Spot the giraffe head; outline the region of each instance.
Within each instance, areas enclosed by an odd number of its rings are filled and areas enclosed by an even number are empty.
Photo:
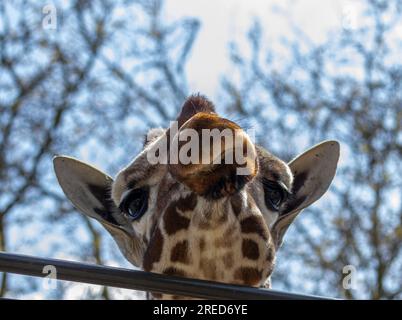
[[[263,286],[267,284],[273,269],[276,253],[290,224],[300,212],[320,198],[327,190],[335,174],[339,155],[339,144],[335,141],[327,141],[315,146],[287,163],[252,142],[248,135],[236,123],[220,117],[215,111],[213,104],[204,97],[197,95],[187,99],[174,125],[166,129],[152,129],[148,134],[143,149],[114,179],[90,165],[69,157],[57,156],[54,160],[55,170],[60,184],[65,194],[81,212],[99,221],[114,238],[125,257],[134,265],[148,271],[166,274],[254,286]]]

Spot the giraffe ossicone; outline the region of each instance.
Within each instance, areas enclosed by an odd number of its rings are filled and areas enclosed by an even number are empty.
[[[112,236],[125,257],[135,266],[151,272],[258,287],[267,286],[274,267],[276,253],[282,242],[285,232],[299,213],[317,200],[327,191],[335,175],[339,156],[339,143],[335,141],[325,141],[304,152],[289,163],[286,163],[263,148],[255,144],[239,125],[218,115],[212,103],[203,96],[193,95],[186,100],[178,117],[176,133],[172,128],[150,130],[142,150],[114,179],[90,165],[70,157],[58,156],[54,158],[55,171],[60,185],[66,195],[79,211],[99,221]],[[214,131],[217,135],[202,139],[204,130]],[[154,298],[174,298],[174,296],[154,294]],[[233,134],[231,139],[227,139],[230,134],[220,134],[225,131]]]

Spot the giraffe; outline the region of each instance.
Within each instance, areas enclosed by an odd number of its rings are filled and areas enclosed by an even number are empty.
[[[317,200],[327,191],[335,174],[339,156],[339,143],[335,141],[325,141],[313,147],[287,163],[253,142],[239,125],[218,115],[212,102],[200,94],[190,96],[184,103],[177,119],[178,132],[174,134],[171,128],[150,130],[142,150],[114,179],[91,165],[70,157],[58,156],[54,157],[54,167],[60,186],[75,207],[84,214],[99,221],[114,239],[125,258],[135,266],[150,272],[258,287],[270,287],[270,278],[274,268],[276,254],[282,243],[285,232],[299,213]],[[207,160],[200,163],[164,162],[150,162],[149,155],[160,143],[168,141],[167,150],[172,149],[172,137],[183,133],[187,129],[191,129],[200,134],[206,129],[218,129],[219,133],[226,129],[236,133],[241,143],[235,144],[222,139],[207,141],[207,145],[200,143],[201,155],[207,153]],[[222,145],[225,153],[221,152],[223,158],[238,150],[239,145],[247,146],[244,162],[214,163],[211,149],[217,144]],[[152,293],[154,299],[185,298],[172,295]],[[177,147],[179,153],[186,145],[180,140]],[[245,169],[244,173],[238,174],[238,168]]]

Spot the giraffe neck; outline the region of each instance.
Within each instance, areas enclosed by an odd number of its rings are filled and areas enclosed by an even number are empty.
[[[144,257],[143,268],[147,271],[171,275],[259,287],[263,285],[272,271],[275,253],[274,246],[264,220],[259,211],[249,209],[255,205],[252,200],[247,201],[244,194],[240,194],[230,199],[224,199],[212,205],[202,198],[198,198],[194,193],[170,203],[163,213],[151,237],[149,246]]]

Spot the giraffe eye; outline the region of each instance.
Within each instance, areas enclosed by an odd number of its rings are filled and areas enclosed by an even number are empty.
[[[265,197],[265,202],[266,204],[271,210],[278,211],[281,205],[285,199],[286,198],[286,194],[284,190],[280,185],[273,181],[267,180],[263,181]]]
[[[125,197],[120,205],[120,210],[132,219],[135,220],[139,219],[147,211],[148,203],[148,199],[149,193],[148,189],[134,189]]]

